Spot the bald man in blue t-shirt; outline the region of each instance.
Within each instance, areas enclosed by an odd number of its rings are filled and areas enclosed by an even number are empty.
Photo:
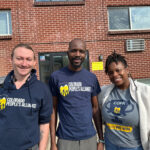
[[[92,120],[93,117],[95,124],[100,141],[103,141],[102,123],[101,119],[101,115],[98,107],[98,103],[97,96],[100,91],[100,87],[97,79],[95,75],[87,70],[82,68],[82,64],[86,56],[86,46],[85,42],[79,39],[73,39],[69,44],[68,56],[69,60],[69,65],[59,70],[52,73],[49,84],[52,92],[53,98],[53,111],[52,118],[50,123],[51,135],[51,150],[103,150],[103,143],[98,143],[97,145],[97,141],[96,132]],[[60,122],[56,133],[57,115],[58,111]],[[58,137],[58,142],[56,146],[56,134]]]

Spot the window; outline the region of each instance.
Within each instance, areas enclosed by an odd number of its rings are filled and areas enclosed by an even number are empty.
[[[114,30],[118,31],[123,30],[145,30],[150,29],[150,6],[140,6],[138,7],[108,7],[109,29],[109,30],[113,31]]]
[[[82,0],[34,0],[37,2],[50,2],[55,1],[56,3],[56,1],[60,2],[67,1],[84,1]]]
[[[0,10],[0,35],[11,35],[12,33],[11,16],[11,15],[10,11],[4,10]]]
[[[71,6],[76,5],[74,6],[80,5],[78,6],[85,5],[85,0],[34,0],[34,5],[38,7],[38,6],[42,7],[40,6]]]
[[[49,79],[51,73],[59,69],[68,65],[68,59],[67,52],[48,52],[46,53],[39,53],[39,64],[40,80],[44,82],[44,83],[48,83]],[[83,64],[83,67],[89,70],[89,55],[87,50],[86,52],[86,56],[85,60]]]

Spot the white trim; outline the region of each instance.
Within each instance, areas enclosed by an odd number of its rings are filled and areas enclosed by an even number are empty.
[[[11,11],[9,10],[0,10],[0,13],[2,13],[6,14],[6,19],[5,17],[6,21],[5,19],[6,23],[5,25],[7,29],[7,32],[5,34],[1,34],[0,32],[0,36],[7,36],[12,35],[10,28],[12,28],[12,25],[10,19],[9,21],[9,17],[11,20]]]

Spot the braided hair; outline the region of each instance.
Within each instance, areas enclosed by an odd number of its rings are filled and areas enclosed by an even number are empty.
[[[114,51],[112,54],[107,57],[105,67],[105,73],[108,74],[108,66],[113,62],[115,62],[117,65],[119,61],[120,62],[125,66],[123,67],[127,68],[128,67],[127,62],[125,59],[125,57],[120,54],[119,54]]]

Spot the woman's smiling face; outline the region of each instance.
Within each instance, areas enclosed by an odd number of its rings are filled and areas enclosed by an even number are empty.
[[[128,88],[130,83],[129,82],[128,76],[129,72],[127,67],[125,67],[125,66],[122,62],[118,61],[120,62],[115,63],[117,62],[113,62],[109,64],[108,69],[108,74],[110,81],[116,85],[119,89],[126,89]]]

